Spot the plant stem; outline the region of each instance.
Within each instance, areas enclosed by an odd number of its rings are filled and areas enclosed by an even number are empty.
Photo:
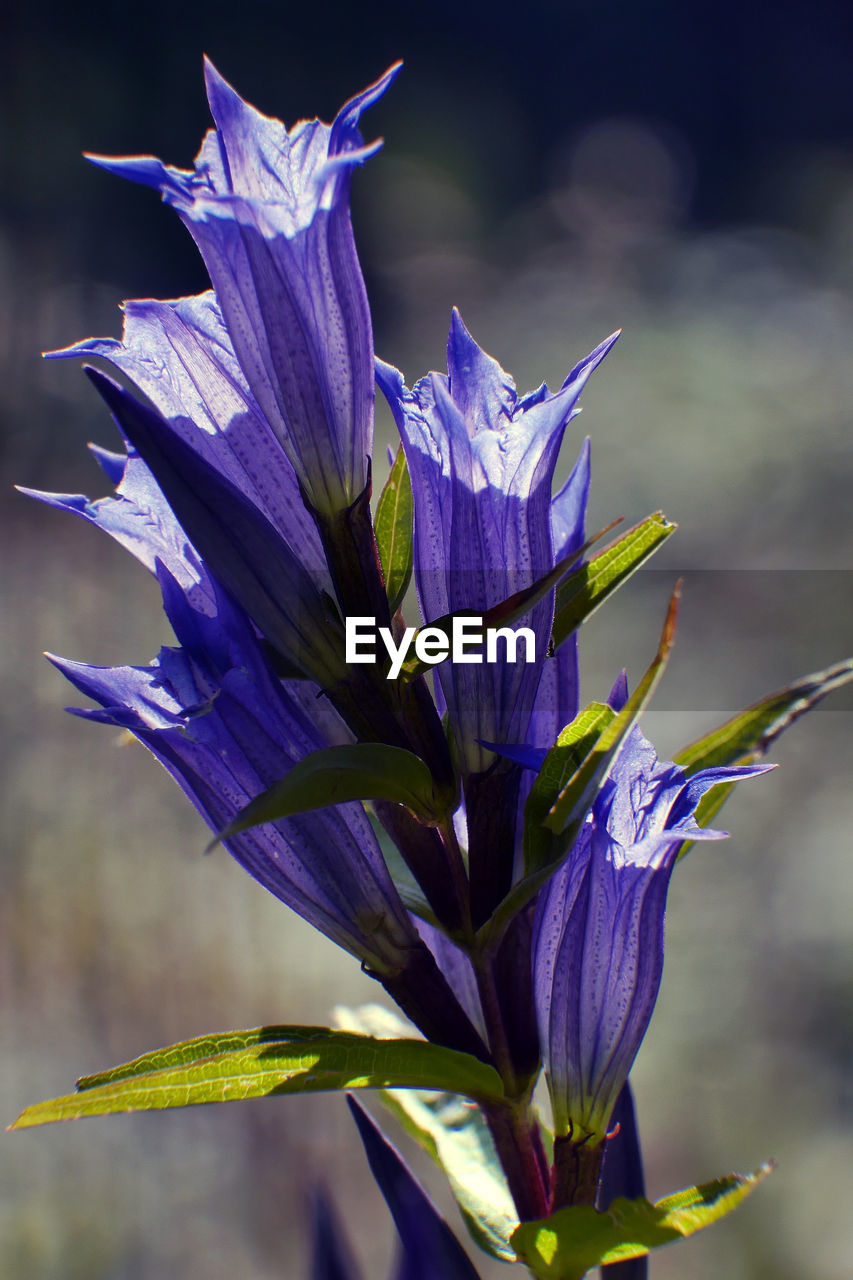
[[[518,1102],[484,1107],[484,1113],[521,1222],[546,1217],[549,1210],[549,1196],[543,1151],[536,1118],[532,1114],[528,1104]]]
[[[490,1049],[495,1066],[501,1075],[507,1095],[507,1103],[484,1107],[484,1113],[520,1219],[524,1221],[547,1216],[549,1201],[549,1174],[536,1118],[530,1106],[531,1079],[519,1079],[512,1058],[495,978],[493,956],[479,956],[474,961],[481,1003]]]
[[[571,1135],[557,1135],[554,1140],[554,1164],[550,1212],[571,1205],[595,1205],[600,1178],[604,1146],[600,1141],[595,1145],[582,1141],[573,1141]]]

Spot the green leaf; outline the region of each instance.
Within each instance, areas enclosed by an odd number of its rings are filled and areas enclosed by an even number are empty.
[[[625,737],[649,702],[666,665],[674,640],[677,607],[681,592],[680,581],[672,594],[656,654],[633,694],[619,713],[607,722],[570,780],[557,796],[549,813],[545,824],[552,832],[560,833],[582,821],[603,781]]]
[[[529,586],[514,593],[502,601],[481,613],[473,609],[461,609],[442,616],[427,625],[431,628],[437,628],[451,638],[454,618],[481,617],[483,629],[509,627],[526,614],[564,578],[573,564],[597,541],[619,522],[615,521],[587,541],[584,545],[565,557],[552,569]],[[403,680],[410,680],[429,670],[432,665],[413,655],[403,664],[402,675]]]
[[[501,1098],[502,1082],[493,1068],[466,1054],[421,1040],[382,1039],[319,1027],[277,1026],[199,1037],[143,1056],[105,1072],[80,1079],[77,1093],[30,1106],[11,1127],[24,1128],[85,1116],[164,1109],[274,1095],[361,1088],[427,1088],[463,1094],[469,1098]]]
[[[518,1224],[518,1216],[489,1131],[479,1107],[451,1093],[393,1089],[382,1092],[382,1100],[409,1134],[446,1174],[466,1225],[475,1243],[495,1257],[512,1263],[517,1258],[509,1239]],[[379,1005],[368,1005],[353,1009],[338,1008],[334,1012],[335,1021],[346,1029],[378,1035],[405,1036],[410,1032],[405,1022]]]
[[[739,763],[752,763],[760,759],[779,736],[792,724],[830,693],[853,680],[853,659],[848,659],[820,672],[813,673],[763,698],[683,749],[674,758],[689,776],[702,769]]]
[[[626,736],[650,700],[667,662],[673,643],[681,584],[679,580],[672,594],[656,654],[636,689],[620,712],[610,715],[611,709],[600,703],[590,704],[563,733],[567,749],[564,754],[559,742],[549,753],[542,767],[560,786],[556,794],[540,787],[529,813],[526,808],[525,816],[538,830],[525,831],[525,856],[531,859],[521,880],[517,882],[489,920],[478,931],[479,945],[495,944],[512,918],[526,905],[556,870],[567,855],[598,791],[601,787]],[[563,786],[564,775],[573,766],[577,767]],[[544,821],[540,822],[541,812],[548,807]]]
[[[591,1268],[641,1256],[662,1245],[685,1238],[717,1221],[738,1206],[772,1170],[772,1164],[765,1164],[750,1175],[731,1174],[708,1183],[677,1192],[653,1204],[643,1198],[635,1200],[616,1199],[604,1213],[586,1205],[562,1209],[547,1219],[520,1224],[511,1238],[517,1253],[539,1280],[580,1280]]]
[[[517,1259],[510,1237],[518,1225],[518,1216],[486,1122],[479,1107],[455,1094],[396,1089],[383,1092],[382,1098],[409,1134],[424,1148],[446,1175],[469,1233],[477,1245],[498,1259],[511,1262]]]
[[[819,672],[812,673],[761,699],[681,750],[673,759],[689,776],[706,768],[757,763],[780,735],[830,693],[853,681],[853,659],[848,659]],[[707,826],[721,809],[734,787],[733,783],[718,785],[705,794],[697,807],[695,816],[699,826]],[[686,842],[679,853],[679,861],[692,847],[694,842]]]
[[[553,837],[546,825],[552,806],[582,765],[616,714],[609,705],[593,701],[559,734],[555,744],[548,753],[533,784],[525,806],[524,847],[524,864],[528,873],[547,863],[552,853]]]
[[[442,820],[447,808],[444,798],[436,795],[429,769],[421,759],[405,749],[378,743],[358,743],[321,749],[308,755],[296,764],[285,777],[247,804],[207,848],[262,823],[279,820],[303,812],[355,800],[382,799],[403,804],[425,823],[434,824]]]
[[[411,483],[404,451],[400,445],[377,506],[374,528],[381,565],[385,579],[390,611],[393,616],[401,604],[409,585],[413,568],[413,503]]]
[[[556,649],[571,634],[620,586],[640,567],[677,528],[676,524],[668,520],[662,512],[656,512],[623,534],[561,583],[556,592],[555,615],[552,631],[552,648]]]

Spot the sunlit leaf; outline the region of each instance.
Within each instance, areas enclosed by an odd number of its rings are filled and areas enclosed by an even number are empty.
[[[761,699],[680,751],[673,759],[685,769],[688,776],[702,769],[726,765],[755,762],[765,755],[771,745],[787,728],[830,693],[853,681],[853,659],[848,659],[820,672],[813,673]]]
[[[392,615],[397,611],[406,593],[413,572],[413,504],[411,484],[404,451],[400,445],[377,506],[374,528],[381,564],[385,579],[390,611]]]
[[[489,1131],[481,1110],[477,1105],[455,1094],[413,1090],[392,1089],[381,1092],[382,1100],[409,1134],[445,1172],[469,1232],[479,1246],[501,1260],[514,1261],[516,1256],[509,1240],[518,1223],[518,1216]],[[379,1036],[407,1036],[411,1032],[404,1020],[381,1006],[370,1004],[354,1009],[339,1007],[333,1012],[336,1023],[347,1030]]]
[[[157,1110],[275,1095],[362,1088],[411,1088],[443,1090],[474,1098],[501,1098],[502,1084],[494,1069],[469,1055],[421,1040],[382,1039],[319,1027],[275,1026],[200,1037],[152,1052],[110,1070],[80,1079],[76,1093],[27,1107],[11,1128],[24,1128],[81,1117],[145,1110]]]
[[[548,753],[533,784],[525,806],[524,855],[525,869],[529,872],[547,863],[553,851],[553,835],[546,826],[552,807],[589,756],[606,728],[617,715],[606,703],[593,702],[583,709],[573,721],[561,731],[554,746]]]
[[[662,512],[656,512],[623,534],[560,584],[556,591],[555,616],[552,631],[552,647],[556,648],[599,608],[601,604],[641,566],[677,528],[676,524],[668,520]]]
[[[512,1243],[517,1253],[539,1280],[579,1280],[595,1267],[641,1256],[662,1245],[685,1238],[717,1221],[738,1206],[772,1170],[772,1164],[765,1164],[750,1175],[731,1174],[702,1185],[679,1191],[653,1204],[644,1198],[633,1200],[617,1198],[604,1213],[587,1206],[564,1208],[545,1220],[522,1223],[513,1234]]]
[[[722,766],[751,764],[760,760],[779,736],[830,693],[853,681],[853,659],[848,659],[819,672],[812,673],[761,699],[681,750],[674,758],[689,776],[703,769]],[[733,788],[733,783],[719,785],[705,794],[697,807],[695,817],[700,826],[707,826],[721,809]],[[694,842],[686,842],[678,856],[683,858]]]

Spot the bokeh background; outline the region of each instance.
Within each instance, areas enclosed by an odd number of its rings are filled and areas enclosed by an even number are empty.
[[[450,306],[458,303],[475,336],[528,386],[561,379],[577,358],[619,325],[625,334],[588,391],[581,425],[593,438],[592,527],[662,507],[682,526],[655,562],[585,629],[585,696],[602,696],[621,665],[636,679],[651,655],[671,580],[687,573],[678,648],[646,730],[665,754],[764,692],[853,652],[851,391],[853,387],[853,24],[842,0],[693,4],[531,0],[527,7],[441,0],[428,5],[223,3],[85,7],[44,0],[9,17],[0,49],[2,176],[0,191],[0,408],[2,412],[3,691],[2,1101],[7,1122],[27,1103],[68,1090],[77,1075],[198,1032],[267,1022],[324,1021],[331,1007],[378,995],[354,964],[290,915],[221,854],[202,858],[205,830],[155,763],[105,730],[62,715],[68,691],[40,650],[105,663],[148,660],[170,636],[146,573],[92,529],[11,494],[10,483],[98,495],[104,486],[84,442],[115,443],[108,417],[73,366],[39,362],[38,351],[118,329],[121,297],[183,295],[206,283],[188,236],[153,194],[86,167],[79,152],[154,153],[186,166],[207,123],[199,57],[205,49],[251,102],[290,121],[315,112],[329,119],[342,101],[402,55],[407,69],[365,124],[387,147],[356,180],[355,215],[381,353],[413,377],[441,364]],[[732,1220],[653,1259],[656,1279],[835,1280],[851,1271],[850,1169],[853,1165],[853,870],[851,866],[853,698],[841,694],[778,744],[779,771],[742,789],[725,813],[733,839],[695,852],[674,878],[663,994],[635,1073],[652,1195],[776,1156],[777,1173]],[[307,1189],[319,1178],[331,1185],[367,1277],[386,1275],[392,1232],[339,1098],[317,1097],[84,1122],[2,1139],[0,1273],[12,1280],[291,1280],[307,1275]],[[429,1186],[457,1224],[438,1177],[424,1169]]]

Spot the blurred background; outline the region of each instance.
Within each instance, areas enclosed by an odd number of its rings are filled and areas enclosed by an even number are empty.
[[[375,985],[220,854],[203,859],[203,826],[156,764],[103,729],[61,714],[70,690],[39,655],[43,648],[96,663],[147,662],[170,635],[146,572],[93,530],[11,493],[11,483],[100,496],[105,487],[84,443],[116,444],[107,415],[73,366],[39,361],[40,350],[119,331],[119,299],[198,292],[206,283],[189,237],[153,194],[86,167],[79,152],[153,153],[187,167],[208,124],[200,68],[203,49],[252,103],[289,121],[316,113],[324,118],[400,56],[406,71],[364,123],[387,146],[355,180],[354,213],[381,353],[413,378],[441,364],[451,304],[526,390],[546,377],[553,385],[607,333],[625,333],[585,396],[586,410],[566,448],[566,472],[584,430],[593,438],[592,527],[662,508],[682,526],[654,563],[585,629],[584,696],[601,697],[622,665],[635,680],[650,658],[673,577],[687,576],[678,647],[645,730],[665,755],[762,693],[853,652],[851,392],[853,388],[853,28],[842,0],[722,2],[534,0],[521,6],[438,0],[430,5],[221,3],[84,8],[46,0],[8,17],[1,46],[0,351],[3,718],[2,1115],[8,1123],[26,1103],[67,1091],[78,1075],[194,1033],[269,1022],[324,1022],[333,1005],[376,998]],[[841,694],[794,729],[773,754],[781,769],[743,788],[725,811],[732,840],[696,850],[674,879],[663,992],[635,1074],[652,1196],[775,1156],[780,1168],[743,1210],[712,1231],[654,1257],[654,1278],[838,1280],[853,1254],[848,1182],[853,1158],[853,697]],[[306,1190],[315,1178],[330,1184],[368,1278],[386,1274],[392,1231],[340,1098],[318,1096],[85,1122],[4,1137],[0,1186],[0,1272],[12,1280],[269,1280],[307,1275]],[[461,1232],[438,1175],[423,1169],[428,1184]]]

